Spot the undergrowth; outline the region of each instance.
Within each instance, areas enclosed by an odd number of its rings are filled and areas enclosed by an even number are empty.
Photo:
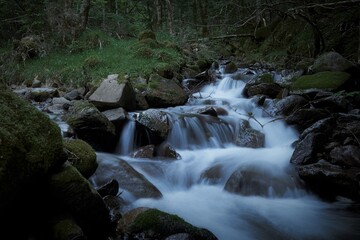
[[[30,59],[24,62],[13,63],[5,68],[16,70],[17,74],[11,73],[12,75],[7,76],[3,74],[2,78],[6,83],[10,83],[28,82],[36,78],[45,84],[49,85],[55,82],[63,85],[76,87],[91,84],[96,85],[109,74],[120,74],[120,77],[128,73],[132,77],[142,76],[145,77],[149,75],[165,65],[171,68],[178,68],[184,61],[181,53],[175,47],[170,47],[166,44],[159,43],[155,48],[151,42],[140,42],[136,39],[118,39],[107,36],[99,32],[92,32],[70,44],[66,48],[51,52],[41,58]],[[11,79],[16,75],[20,75],[19,79],[15,82]]]

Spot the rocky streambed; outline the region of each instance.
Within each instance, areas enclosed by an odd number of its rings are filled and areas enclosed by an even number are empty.
[[[21,96],[32,101],[40,109],[48,113],[53,121],[49,121],[46,117],[2,87],[1,110],[7,118],[2,121],[0,138],[1,156],[1,223],[12,238],[25,239],[32,237],[36,239],[104,239],[108,237],[115,239],[347,239],[357,239],[359,235],[360,218],[357,205],[360,197],[360,146],[359,117],[360,95],[358,68],[335,53],[328,53],[318,58],[310,68],[282,72],[256,67],[240,67],[231,62],[223,61],[204,72],[180,81],[155,75],[147,79],[128,79],[121,81],[117,75],[109,75],[98,88],[88,92],[78,89],[63,93],[60,88],[34,88],[14,90]],[[54,121],[61,127],[61,134]]]

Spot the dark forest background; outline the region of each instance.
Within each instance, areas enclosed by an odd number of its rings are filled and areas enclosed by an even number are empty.
[[[335,1],[331,0],[307,1],[231,0],[227,1],[209,0],[184,0],[180,1],[168,0],[35,0],[31,1],[19,0],[0,0],[1,80],[10,83],[17,83],[38,77],[43,80],[56,78],[64,82],[81,83],[101,77],[112,72],[127,72],[145,75],[157,68],[166,68],[165,64],[180,65],[204,58],[208,61],[219,57],[226,58],[235,58],[242,61],[267,61],[282,67],[293,67],[300,61],[313,58],[325,51],[335,50],[353,62],[360,62],[360,17],[360,0]],[[138,46],[138,35],[145,30],[152,30],[156,35],[155,43]],[[117,53],[122,56],[121,60],[112,55]],[[43,70],[45,61],[48,65],[47,71]]]

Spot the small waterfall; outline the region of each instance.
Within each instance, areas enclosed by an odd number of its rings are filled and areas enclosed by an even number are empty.
[[[171,130],[167,139],[168,142],[174,147],[180,149],[191,149],[210,148],[212,147],[217,148],[224,147],[225,144],[233,142],[233,130],[231,126],[225,122],[220,121],[210,116],[202,116],[199,114],[195,115],[190,116],[172,116],[172,123]]]
[[[224,75],[219,80],[204,87],[190,99],[186,106],[163,109],[171,123],[167,140],[181,156],[180,160],[166,161],[159,159],[136,159],[128,156],[139,144],[140,133],[135,121],[129,121],[123,130],[116,154],[126,161],[160,190],[163,195],[162,199],[140,199],[134,202],[131,207],[153,207],[178,215],[194,225],[209,229],[221,240],[254,239],[293,239],[297,240],[308,239],[360,239],[360,217],[348,214],[344,209],[347,205],[325,203],[304,190],[289,161],[293,152],[292,143],[298,139],[298,133],[281,120],[275,120],[266,114],[250,99],[244,99],[241,94],[248,78],[243,80],[233,79],[233,75]],[[265,145],[259,148],[239,147],[234,144],[239,122],[247,120],[251,129],[265,135]],[[212,116],[193,111],[202,107],[212,107],[220,110],[218,116]],[[111,161],[116,161],[117,156],[103,162],[111,165],[108,170],[116,174],[116,168],[112,167]]]
[[[115,152],[121,155],[127,155],[134,151],[136,147],[136,122],[133,120],[129,120],[123,128],[121,134],[120,133],[120,138],[117,146]]]

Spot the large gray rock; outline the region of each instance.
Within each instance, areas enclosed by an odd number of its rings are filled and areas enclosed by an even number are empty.
[[[136,120],[139,123],[144,126],[148,129],[153,132],[161,138],[166,139],[170,130],[169,120],[168,119],[167,114],[163,111],[155,109],[149,109],[147,110],[142,112],[137,115]]]
[[[312,67],[313,72],[333,71],[338,71],[343,72],[354,66],[355,65],[336,52],[327,52],[318,57],[315,61]]]
[[[133,195],[133,197],[137,199],[142,198],[158,198],[162,197],[161,192],[150,182],[145,178],[145,176],[138,172],[129,164],[125,161],[120,159],[112,159],[111,164],[107,159],[100,156],[98,159],[99,165],[98,169],[95,173],[93,178],[97,185],[103,185],[113,179],[117,180],[120,189],[124,189]],[[101,173],[107,173],[105,175]]]
[[[265,141],[265,135],[259,131],[252,128],[247,120],[240,120],[240,121],[237,127],[237,132],[235,140],[235,144],[238,146],[242,147],[259,148],[264,147]]]
[[[291,162],[296,166],[300,177],[304,180],[307,185],[319,195],[333,201],[338,195],[360,201],[360,158],[359,160],[360,149],[358,140],[360,137],[360,116],[348,114],[334,114],[332,117],[321,120],[314,124],[303,132],[291,158]]]
[[[101,84],[89,98],[90,102],[100,109],[109,109],[113,108],[122,107],[127,110],[134,110],[136,107],[136,100],[135,93],[130,83],[126,81],[119,83],[118,74],[108,75],[108,78],[103,80]]]
[[[243,195],[248,196],[258,195],[259,196],[276,196],[280,197],[284,195],[288,190],[294,190],[296,187],[294,180],[289,176],[280,175],[265,171],[259,168],[252,168],[242,169],[240,168],[232,173],[232,174],[225,184],[224,189],[229,192]]]
[[[276,114],[284,115],[287,116],[297,111],[298,110],[307,106],[308,102],[305,98],[299,95],[291,95],[287,97],[283,99],[282,99],[275,104],[276,112]]]

